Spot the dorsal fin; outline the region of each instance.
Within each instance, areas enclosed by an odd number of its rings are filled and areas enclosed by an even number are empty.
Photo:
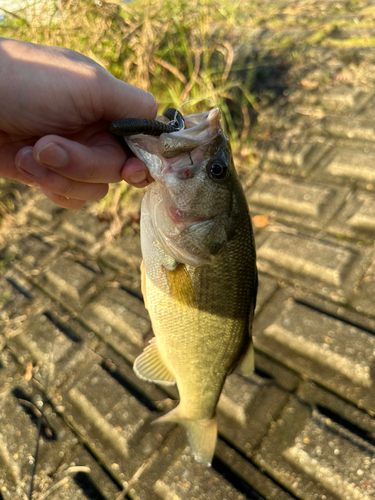
[[[140,356],[138,356],[134,363],[133,368],[134,371],[139,378],[146,381],[156,383],[162,385],[175,385],[175,379],[173,375],[165,364],[161,356],[156,341],[155,337],[151,339],[149,345],[144,350]]]

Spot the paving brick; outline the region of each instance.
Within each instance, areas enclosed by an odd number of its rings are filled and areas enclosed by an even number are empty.
[[[334,243],[326,239],[311,238],[297,234],[291,234],[281,231],[271,234],[260,247],[258,251],[258,268],[263,272],[267,272],[315,290],[319,294],[328,295],[335,300],[345,302],[352,291],[354,283],[363,277],[368,256],[363,255],[355,248]]]
[[[204,468],[193,461],[191,457],[183,455],[181,460],[174,462],[160,478],[156,482],[153,489],[157,495],[163,499],[173,498],[177,500],[181,500],[187,496],[193,496],[197,500],[204,500],[209,497],[214,499],[229,498],[239,500],[244,500],[246,496],[237,491],[233,486],[229,484],[213,470]]]
[[[14,493],[20,494],[25,491],[30,480],[37,433],[36,427],[30,425],[30,420],[15,397],[9,394],[2,401],[0,416],[1,427],[0,438],[0,488],[4,498],[11,498]]]
[[[115,378],[98,364],[94,363],[88,365],[79,375],[74,382],[63,394],[64,415],[79,434],[89,448],[110,471],[112,476],[116,478],[122,484],[129,480],[146,459],[157,449],[166,433],[171,429],[170,425],[161,426],[156,431],[150,428],[150,424],[157,414],[151,411],[136,398]]]
[[[361,111],[368,102],[374,99],[374,95],[368,91],[368,88],[361,88],[349,86],[339,85],[328,91],[325,91],[322,96],[323,102],[326,107],[335,111],[335,113],[339,112],[343,112],[347,113],[349,109],[354,109],[357,113]]]
[[[375,232],[375,196],[369,194],[362,191],[357,191],[347,198],[347,202],[343,208],[331,222],[327,228],[327,231],[333,234],[347,237],[371,243]]]
[[[268,500],[294,500],[295,498],[274,481],[263,471],[256,467],[253,462],[246,460],[232,448],[226,444],[223,440],[219,439],[217,445],[214,465],[216,469],[229,478],[236,484],[244,483],[250,486],[260,497]],[[247,495],[246,498],[256,498],[255,494],[246,491]]]
[[[81,446],[77,445],[72,451],[71,455],[65,460],[54,476],[39,487],[40,492],[55,500],[115,500],[120,493],[120,489],[110,478],[100,466],[96,460]]]
[[[11,244],[7,251],[7,252],[16,254],[15,259],[20,264],[23,269],[30,270],[35,274],[41,271],[37,269],[48,264],[50,260],[55,259],[61,248],[65,247],[64,242],[57,243],[57,242],[37,234],[31,234],[26,237],[21,239],[15,243]]]
[[[287,141],[282,142],[258,141],[255,144],[255,148],[262,159],[262,166],[265,171],[286,174],[295,176],[306,177],[319,161],[324,156],[328,153],[330,146],[325,144],[312,142],[308,143],[302,143]]]
[[[97,291],[94,282],[100,278],[93,270],[75,261],[68,256],[61,255],[51,266],[51,267],[39,275],[35,277],[35,283],[54,299],[58,301],[62,304],[69,310],[75,311],[84,305],[84,303]]]
[[[258,273],[258,290],[257,294],[255,314],[258,314],[266,303],[277,289],[278,287],[277,281],[271,277],[267,275],[262,273]]]
[[[300,499],[351,500],[355,499],[370,500],[374,495],[375,461],[373,433],[375,428],[373,419],[353,406],[326,392],[307,382],[297,394],[296,398],[285,408],[281,417],[274,425],[263,443],[256,460],[259,466],[264,467],[266,471]],[[345,411],[345,418],[341,415]]]
[[[140,238],[139,231],[127,227],[125,231],[121,237],[117,239],[111,244],[106,246],[100,254],[100,260],[107,265],[117,270],[126,271],[130,268],[139,272],[139,268],[142,259],[141,255]]]
[[[40,224],[51,229],[57,226],[60,222],[61,217],[67,214],[68,211],[56,205],[50,200],[44,196],[38,196],[34,199],[30,209],[28,210],[28,214],[30,223],[39,227],[40,227]]]
[[[333,136],[344,137],[351,139],[359,139],[364,141],[375,142],[375,133],[373,125],[373,121],[370,117],[362,116],[361,117],[355,118],[349,121],[343,120],[339,120],[334,118],[325,120],[324,125],[326,132],[333,135]]]
[[[295,391],[301,380],[298,374],[285,366],[285,364],[280,363],[256,348],[255,351],[255,371],[254,373],[259,375],[264,379],[268,379],[270,385],[274,384],[285,391],[291,393]]]
[[[145,342],[146,336],[150,333],[151,325],[145,308],[142,301],[138,298],[124,289],[116,287],[108,287],[101,292],[95,299],[86,306],[82,312],[81,318],[89,328],[93,330],[99,337],[103,339],[116,351],[132,362],[145,346]]]
[[[317,116],[323,116],[327,115],[334,116],[342,116],[346,118],[352,114],[357,114],[374,98],[372,93],[370,93],[366,87],[361,88],[343,84],[335,84],[333,87],[322,90],[318,88],[317,90],[309,93],[302,91],[293,99],[293,103],[297,103],[298,105],[309,109]]]
[[[230,478],[226,478],[223,473],[226,465],[215,458],[211,469],[194,461],[186,444],[186,440],[183,429],[175,429],[168,437],[157,455],[152,456],[135,481],[131,481],[129,486],[128,497],[133,500],[167,500],[172,499],[181,500],[186,498],[203,499],[211,498],[220,499],[242,499],[261,500],[264,498],[258,494],[233,472]]]
[[[27,316],[33,303],[33,296],[30,283],[27,282],[21,274],[12,270],[6,272],[0,279],[0,323],[1,333],[4,333],[4,330],[10,323],[17,324],[21,323]]]
[[[218,406],[218,419],[219,433],[229,442],[234,444],[245,456],[250,457],[267,431],[270,424],[274,421],[289,398],[289,394],[273,383],[267,378],[256,373],[247,379],[235,373],[227,378]]]
[[[283,291],[277,299],[262,311],[262,315],[256,321],[254,328],[256,332],[255,341],[255,346],[264,352],[304,375],[309,377],[338,394],[369,410],[375,411],[374,385],[375,381],[375,337],[372,331],[362,326],[358,316],[355,324],[355,317],[349,320],[324,309],[324,305],[320,308],[310,305],[303,301],[303,295],[296,300]]]
[[[351,299],[351,304],[359,313],[363,313],[371,317],[375,317],[374,297],[375,289],[375,271],[374,260],[371,265],[367,271],[363,279],[355,289],[353,295]]]
[[[23,371],[14,358],[8,349],[3,349],[0,354],[0,397],[2,400],[2,394],[7,394],[10,392],[12,384],[21,377],[23,376]]]
[[[375,149],[371,147],[365,147],[360,150],[356,149],[342,148],[334,149],[328,157],[322,170],[316,173],[316,176],[323,175],[325,179],[329,176],[331,177],[331,182],[344,182],[349,181],[357,184],[363,188],[370,184],[372,186],[375,181],[375,168],[373,167],[375,158]]]
[[[115,270],[119,271],[118,280],[125,288],[129,288],[141,295],[140,265],[142,260],[141,253],[139,230],[131,228],[126,228],[124,235],[105,247],[99,256],[99,262]]]
[[[108,221],[102,220],[95,216],[88,213],[84,210],[74,211],[67,214],[62,222],[57,229],[57,233],[64,237],[70,246],[79,248],[89,252],[98,244],[100,239],[109,228],[109,224]]]
[[[329,186],[295,181],[278,176],[262,175],[255,183],[251,190],[247,195],[252,215],[261,214],[269,215],[273,219],[289,224],[306,226],[314,230],[321,230],[334,215],[345,199],[349,191],[344,189],[336,189]]]
[[[38,418],[42,408],[43,416],[41,423],[41,436],[39,442],[39,449],[37,465],[34,479],[34,483],[37,489],[39,484],[44,482],[46,476],[50,475],[69,454],[71,450],[77,443],[77,439],[61,419],[57,416],[49,405],[42,405],[41,395],[33,391],[30,385],[24,381],[20,380],[7,395],[3,395],[1,402],[0,423],[1,430],[0,435],[0,491],[5,499],[23,498],[29,490],[34,461],[38,431]]]
[[[175,403],[170,400],[179,400],[178,392],[175,386],[167,387],[160,386],[155,384],[140,380],[133,370],[133,364],[125,359],[105,344],[103,343],[96,348],[96,352],[101,358],[103,367],[113,378],[117,380],[126,387],[128,391],[132,394],[148,408],[152,411],[170,411]]]
[[[39,313],[31,315],[13,335],[8,340],[7,344],[19,362],[26,366],[31,362],[33,377],[49,392],[56,389],[80,364],[88,355],[88,345],[95,346],[95,337],[93,333],[85,332],[82,326],[72,320],[67,316],[58,311],[53,312],[45,306]],[[87,344],[82,344],[85,339]]]

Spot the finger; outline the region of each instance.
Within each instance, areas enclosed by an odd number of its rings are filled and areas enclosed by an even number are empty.
[[[122,179],[135,187],[141,188],[146,186],[155,180],[151,176],[145,165],[142,161],[135,157],[130,157],[126,162],[123,168],[121,173]]]
[[[121,169],[127,158],[125,151],[116,139],[110,134],[106,132],[99,132],[92,137],[85,145],[72,140],[58,136],[52,135],[45,136],[35,144],[33,152],[34,158],[36,162],[49,168],[72,180],[89,183],[100,183],[119,182],[121,179]]]
[[[148,118],[152,119],[156,117],[158,107],[155,99],[152,94],[113,77],[108,78],[108,73],[102,81],[102,92],[103,114],[104,119],[111,121],[121,118]]]
[[[69,179],[41,165],[34,160],[32,152],[26,150],[20,159],[17,167],[25,176],[37,183],[39,187],[43,188],[52,193],[62,196],[79,200],[98,200],[104,197],[108,191],[108,184],[104,183],[89,183],[81,182]]]
[[[15,157],[17,152],[20,148],[32,150],[32,147],[26,147],[27,141],[20,141],[17,143],[11,143],[3,145],[1,143],[1,131],[0,133],[0,177],[4,177],[18,181],[31,186],[35,186],[33,182],[30,178],[25,177],[16,167],[15,162]],[[31,145],[34,142],[30,141]]]
[[[75,210],[77,210],[81,208],[85,205],[86,201],[67,198],[68,197],[58,195],[53,193],[42,187],[40,187],[40,189],[43,193],[47,197],[53,202],[57,205],[63,208]]]

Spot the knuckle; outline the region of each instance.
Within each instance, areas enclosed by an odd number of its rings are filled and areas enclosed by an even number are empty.
[[[56,191],[59,195],[65,197],[65,198],[72,197],[74,198],[74,185],[72,181],[68,179],[66,179],[64,183],[62,183]]]
[[[109,188],[110,187],[106,184],[100,184],[102,185],[98,185],[96,189],[96,192],[93,197],[92,200],[99,200],[103,198],[107,195]]]
[[[85,169],[84,172],[83,176],[81,180],[82,182],[93,183],[95,182],[95,178],[97,177],[97,172],[96,165],[93,163]]]

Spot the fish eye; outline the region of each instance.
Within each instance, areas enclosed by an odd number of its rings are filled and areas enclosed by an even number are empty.
[[[228,166],[227,161],[223,158],[213,158],[207,166],[207,173],[211,180],[216,181],[225,181],[230,175],[230,170]]]

